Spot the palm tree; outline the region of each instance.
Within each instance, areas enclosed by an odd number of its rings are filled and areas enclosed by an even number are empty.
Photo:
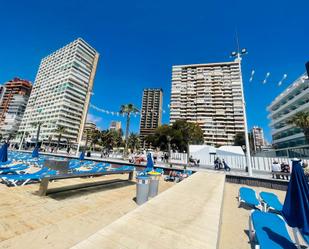
[[[25,131],[26,132],[18,132],[17,134],[21,135],[20,136],[19,149],[20,151],[23,147],[24,142],[25,138],[27,138],[29,136],[29,132]]]
[[[69,150],[68,150],[71,144],[70,138],[66,138],[67,144],[67,149],[69,153]]]
[[[109,150],[113,149],[113,148],[116,144],[117,140],[116,142],[116,136],[113,134],[116,132],[112,131],[106,130],[101,132],[101,145]]]
[[[7,142],[8,142],[12,139],[14,139],[17,135],[17,133],[15,132],[10,132],[8,135]]]
[[[39,142],[39,138],[41,127],[43,123],[44,122],[34,122],[30,124],[34,127],[37,127],[36,138],[35,148],[36,147],[37,147]]]
[[[48,149],[49,151],[52,140],[53,136],[51,134],[48,138]]]
[[[94,150],[96,145],[99,141],[101,137],[101,132],[98,130],[93,130],[90,132],[91,146],[92,150]]]
[[[66,133],[66,127],[61,125],[58,125],[57,129],[54,131],[58,134],[58,138],[56,150],[57,152],[60,144],[60,143],[62,135]]]
[[[131,133],[128,139],[128,147],[132,150],[134,151],[140,148],[140,139],[138,135],[133,133]]]
[[[305,136],[305,140],[309,143],[309,111],[307,112],[299,112],[296,114],[289,120],[286,122],[289,124],[295,125],[295,126],[300,128],[303,132]]]
[[[88,142],[90,138],[91,140],[91,132],[88,128],[86,131],[86,138],[84,151],[86,151],[88,146]]]
[[[125,141],[125,149],[124,153],[126,154],[127,153],[128,139],[129,132],[130,118],[131,113],[137,113],[140,111],[132,104],[127,104],[125,105],[121,105],[120,112],[121,114],[125,114],[127,118],[126,123]]]
[[[19,143],[21,144],[23,137],[23,132],[19,131],[16,133],[16,135],[19,139],[20,137],[20,142]]]

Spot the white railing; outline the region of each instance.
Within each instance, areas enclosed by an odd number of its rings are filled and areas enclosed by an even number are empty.
[[[220,155],[210,154],[207,156],[203,158],[205,159],[200,159],[200,165],[203,166],[210,167],[214,167],[214,162],[215,158],[219,157],[221,160],[224,159],[230,168],[235,169],[245,170],[246,166],[246,157],[244,156],[230,155]],[[276,161],[280,164],[284,162],[287,163],[291,164],[291,159],[289,159],[285,157],[256,157],[252,156],[251,159],[252,169],[258,171],[272,172],[271,171],[273,162]],[[171,156],[171,162],[186,163],[187,161],[187,154],[185,153],[172,153]],[[309,163],[309,159],[304,159],[301,161],[308,163]],[[194,155],[193,157],[194,159],[198,159],[199,158],[194,158]]]

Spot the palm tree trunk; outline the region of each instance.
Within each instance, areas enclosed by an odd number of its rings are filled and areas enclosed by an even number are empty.
[[[36,136],[36,142],[35,146],[37,147],[38,146],[39,138],[40,133],[41,123],[38,123],[38,126]]]
[[[125,140],[125,150],[124,154],[127,155],[128,141],[129,130],[130,120],[130,113],[127,113],[126,129]]]
[[[48,152],[50,150],[51,144],[51,139],[49,139],[48,148]]]
[[[167,136],[167,140],[168,150],[168,159],[167,163],[171,162],[170,161],[171,153],[171,137],[169,136]]]
[[[57,144],[56,152],[57,151],[58,151],[61,139],[62,134],[60,132],[59,134]]]
[[[86,139],[84,151],[88,150],[87,149],[88,141],[88,133],[86,133]]]
[[[303,131],[304,133],[306,142],[309,144],[309,128],[305,128]]]
[[[190,161],[190,153],[189,146],[189,142],[187,142],[187,163],[184,168],[185,170],[188,165],[189,167]]]

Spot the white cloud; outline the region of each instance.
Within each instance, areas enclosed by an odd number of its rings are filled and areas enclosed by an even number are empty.
[[[102,121],[102,117],[91,114],[88,113],[87,118],[87,122],[92,122],[96,124],[97,125]]]

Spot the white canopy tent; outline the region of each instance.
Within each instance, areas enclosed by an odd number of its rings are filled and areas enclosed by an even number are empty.
[[[217,149],[216,148],[216,152],[217,156],[243,156],[245,155],[243,150],[241,146],[222,146]]]
[[[206,145],[190,145],[189,148],[190,152],[190,156],[191,156],[195,159],[197,159],[201,161],[202,162],[208,162],[210,159],[210,154],[215,154],[216,152],[216,148],[212,146]]]

